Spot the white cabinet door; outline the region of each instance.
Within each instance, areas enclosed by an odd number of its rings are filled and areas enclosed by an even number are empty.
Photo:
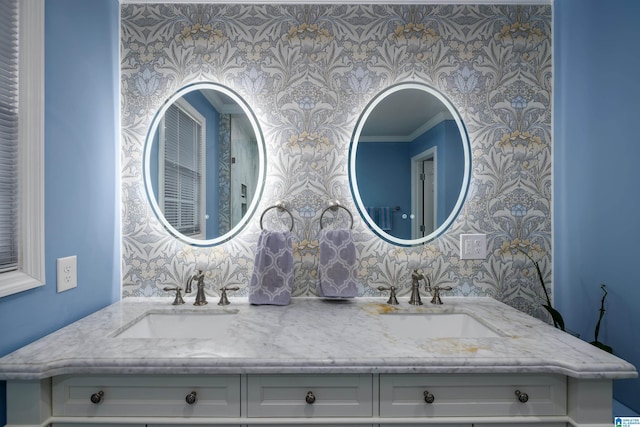
[[[317,423],[310,424],[306,424],[303,420],[299,423],[291,424],[287,423],[285,427],[300,427],[312,425],[314,427],[378,427],[378,425],[366,424],[338,424],[334,423],[324,424],[315,424]],[[249,424],[245,427],[283,427],[282,424]],[[457,427],[450,425],[446,427]],[[158,427],[164,427],[163,425]],[[407,425],[402,426],[407,427]]]
[[[146,427],[201,427],[204,425],[202,424],[146,424]],[[216,424],[211,423],[205,425],[209,425],[217,427],[241,427],[244,425],[240,424]]]
[[[240,417],[240,375],[225,375],[171,376],[117,375],[115,376],[61,376],[53,378],[53,416],[87,416],[96,417],[119,416],[139,416],[160,417],[164,416],[199,417]],[[190,405],[187,401],[187,396],[193,394],[194,401]]]
[[[91,423],[90,426],[93,427],[146,427],[146,424],[121,424],[99,423]],[[82,427],[88,424],[70,423],[53,423],[49,425],[52,427]]]
[[[474,423],[472,427],[524,427],[528,426],[537,427],[567,427],[567,423],[537,423],[533,424],[513,423],[504,423],[500,424],[494,423]]]
[[[473,425],[472,424],[460,423],[455,424],[435,423],[433,424],[425,422],[424,423],[416,424],[412,424],[415,426],[439,427],[473,427]],[[410,425],[406,424],[380,424],[379,427],[407,427]]]
[[[369,374],[362,374],[336,375],[324,374],[322,375],[249,375],[247,381],[248,387],[247,391],[248,399],[247,413],[249,417],[373,417],[373,377]]]
[[[565,377],[557,375],[490,375],[478,374],[450,375],[439,374],[435,375],[380,375],[380,416],[385,417],[449,417],[458,416],[471,417],[494,416],[537,416],[566,415],[567,408],[566,399],[567,388]],[[427,403],[427,396],[433,401]]]

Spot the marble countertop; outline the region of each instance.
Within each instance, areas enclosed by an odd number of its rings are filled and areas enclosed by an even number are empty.
[[[0,359],[0,379],[38,379],[64,374],[119,374],[314,373],[556,373],[578,378],[634,378],[638,375],[634,366],[585,342],[490,298],[446,297],[442,306],[431,305],[427,299],[424,306],[412,306],[403,298],[398,306],[387,305],[382,298],[362,298],[334,301],[315,298],[294,298],[289,306],[252,306],[244,298],[231,298],[232,305],[222,308],[213,301],[202,307],[194,307],[191,300],[180,306],[171,306],[171,298],[128,298],[109,306],[16,351]],[[162,313],[226,313],[234,316],[229,326],[218,338],[123,338],[116,335],[147,312]],[[481,338],[435,338],[417,339],[389,332],[386,314],[468,313],[497,332],[500,336]],[[215,321],[211,321],[210,328],[215,331]]]

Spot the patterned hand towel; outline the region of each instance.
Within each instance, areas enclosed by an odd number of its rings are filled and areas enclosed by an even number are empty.
[[[263,230],[258,241],[254,267],[250,283],[249,302],[252,304],[289,305],[293,283],[293,260],[292,237],[290,232],[271,231]]]
[[[319,270],[318,272],[319,280],[317,288],[318,292],[321,297],[335,298],[351,298],[356,296],[358,287],[357,269],[356,250],[350,229],[340,229],[338,230],[321,230],[319,240]]]

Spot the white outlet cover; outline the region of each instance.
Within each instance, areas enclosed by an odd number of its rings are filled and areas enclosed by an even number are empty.
[[[460,259],[467,260],[479,260],[486,259],[487,251],[486,234],[460,234]]]
[[[75,256],[66,257],[57,259],[57,291],[58,293],[77,287],[77,257]]]

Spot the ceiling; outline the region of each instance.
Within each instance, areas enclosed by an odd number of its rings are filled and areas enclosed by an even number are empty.
[[[359,142],[409,142],[444,120],[454,118],[448,108],[435,96],[423,90],[409,89],[404,89],[392,93],[386,96],[376,105],[367,118],[359,137]]]

